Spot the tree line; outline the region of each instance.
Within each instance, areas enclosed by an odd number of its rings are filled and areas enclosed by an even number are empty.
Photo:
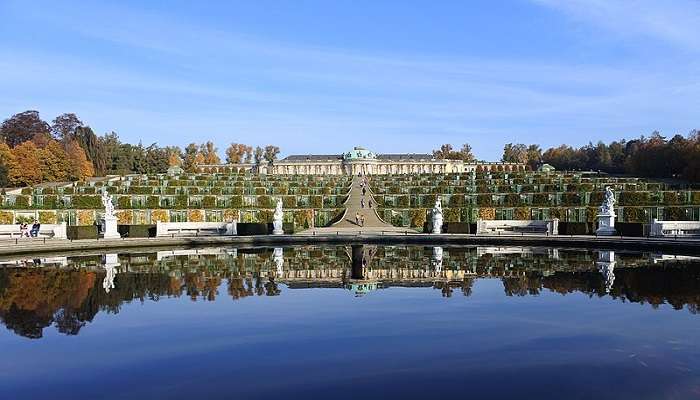
[[[145,146],[141,142],[137,145],[122,142],[114,131],[99,136],[74,113],[63,113],[50,122],[43,121],[38,111],[29,110],[14,115],[4,120],[0,126],[0,187],[32,186],[44,182],[78,181],[94,176],[165,173],[170,166],[181,166],[186,172],[195,172],[200,164],[221,164],[216,145],[211,141],[201,144],[191,143],[183,150],[176,146],[159,146],[155,143]],[[281,150],[276,146],[254,147],[233,142],[226,150],[226,162],[232,164],[274,162]]]
[[[549,164],[560,170],[590,170],[616,174],[624,174],[642,177],[683,179],[694,182],[700,181],[700,131],[694,129],[686,136],[678,134],[669,139],[654,131],[649,137],[642,136],[637,139],[614,141],[608,144],[601,142],[588,144],[578,148],[567,145],[562,145],[542,151],[538,145],[530,145],[509,143],[504,146],[502,161],[523,163],[534,169],[545,163]]]

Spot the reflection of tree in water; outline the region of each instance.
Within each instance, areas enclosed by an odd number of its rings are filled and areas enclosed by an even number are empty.
[[[0,268],[0,321],[9,329],[27,338],[41,338],[44,328],[54,325],[60,333],[75,335],[100,312],[118,313],[123,303],[134,301],[158,300],[162,297],[178,297],[184,295],[195,301],[214,301],[219,294],[218,290],[222,283],[226,285],[227,294],[234,300],[252,296],[278,296],[281,291],[275,279],[275,268],[268,253],[248,254],[237,258],[211,259],[201,257],[190,263],[179,260],[162,269],[154,268],[150,265],[129,267],[115,277],[115,289],[106,294],[102,287],[104,270],[40,268]],[[655,307],[666,302],[676,309],[686,308],[696,314],[700,303],[700,264],[672,264],[649,267],[619,267],[615,269],[616,280],[609,294],[605,293],[603,276],[594,267],[594,260],[587,256],[568,261],[565,271],[548,268],[541,268],[541,264],[554,263],[543,258],[537,260],[515,257],[480,257],[475,264],[468,264],[465,260],[469,253],[447,253],[445,261],[475,266],[471,271],[483,276],[500,276],[507,296],[538,295],[544,288],[562,294],[577,292],[585,293],[591,296],[608,296],[625,301],[650,304]],[[375,258],[378,270],[384,268],[414,268],[408,262],[424,265],[427,257],[421,249],[406,250],[399,248],[389,251],[381,247]],[[449,297],[459,288],[464,296],[471,296],[475,278],[470,276],[458,281],[436,281],[433,286],[442,296]],[[317,253],[318,260],[326,260],[322,266],[345,270],[347,266],[346,255],[341,251]],[[302,257],[285,258],[285,269],[316,270],[320,266],[302,252]]]
[[[467,297],[471,296],[474,278],[466,278],[461,281],[437,281],[433,283],[433,288],[441,291],[442,297],[452,297],[455,288],[459,288],[464,296]]]

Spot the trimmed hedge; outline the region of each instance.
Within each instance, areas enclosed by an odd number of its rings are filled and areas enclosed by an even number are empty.
[[[616,222],[615,227],[619,234],[623,236],[640,237],[645,237],[645,224],[639,223],[624,223]]]
[[[593,234],[594,230],[591,224],[583,222],[561,222],[560,220],[558,227],[558,231],[560,235],[588,235]]]
[[[95,225],[80,225],[78,226],[67,226],[67,235],[68,239],[72,240],[89,239],[98,239],[98,227]]]
[[[129,225],[118,225],[118,232],[122,237],[139,238],[156,237],[156,224],[147,225],[135,224],[131,224]]]
[[[265,235],[269,234],[271,231],[268,227],[268,223],[237,223],[237,234],[240,236]]]

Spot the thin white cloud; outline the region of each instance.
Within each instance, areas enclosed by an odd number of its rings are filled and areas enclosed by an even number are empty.
[[[559,10],[577,19],[598,25],[612,32],[625,36],[632,35],[658,39],[674,45],[684,49],[696,51],[700,50],[700,1],[694,0],[639,0],[635,1],[627,0],[532,0],[536,3]]]
[[[673,65],[670,69],[620,63],[614,65],[576,64],[563,62],[452,57],[435,58],[425,55],[381,54],[276,42],[241,36],[158,15],[150,15],[118,7],[91,9],[89,3],[67,17],[50,4],[22,11],[52,29],[131,56],[124,61],[85,57],[84,49],[29,50],[4,47],[13,60],[0,61],[0,86],[13,96],[0,104],[5,115],[31,107],[46,113],[76,112],[101,132],[115,128],[128,140],[182,144],[208,136],[223,146],[232,140],[278,142],[286,152],[323,151],[330,141],[339,148],[359,144],[371,145],[378,151],[420,151],[444,141],[472,142],[481,158],[494,158],[505,141],[538,141],[544,145],[611,138],[689,124],[700,92],[692,66]]]

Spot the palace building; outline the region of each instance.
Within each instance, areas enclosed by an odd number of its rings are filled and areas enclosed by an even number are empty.
[[[517,163],[504,163],[466,162],[462,160],[436,159],[432,154],[378,154],[361,147],[356,147],[344,154],[322,155],[291,155],[279,160],[257,166],[253,164],[219,165],[201,165],[198,169],[202,172],[222,172],[227,168],[233,168],[256,171],[260,174],[271,175],[355,175],[359,174],[374,175],[401,174],[436,174],[459,173],[474,171],[480,168],[486,170],[511,171],[524,170],[526,165]]]

